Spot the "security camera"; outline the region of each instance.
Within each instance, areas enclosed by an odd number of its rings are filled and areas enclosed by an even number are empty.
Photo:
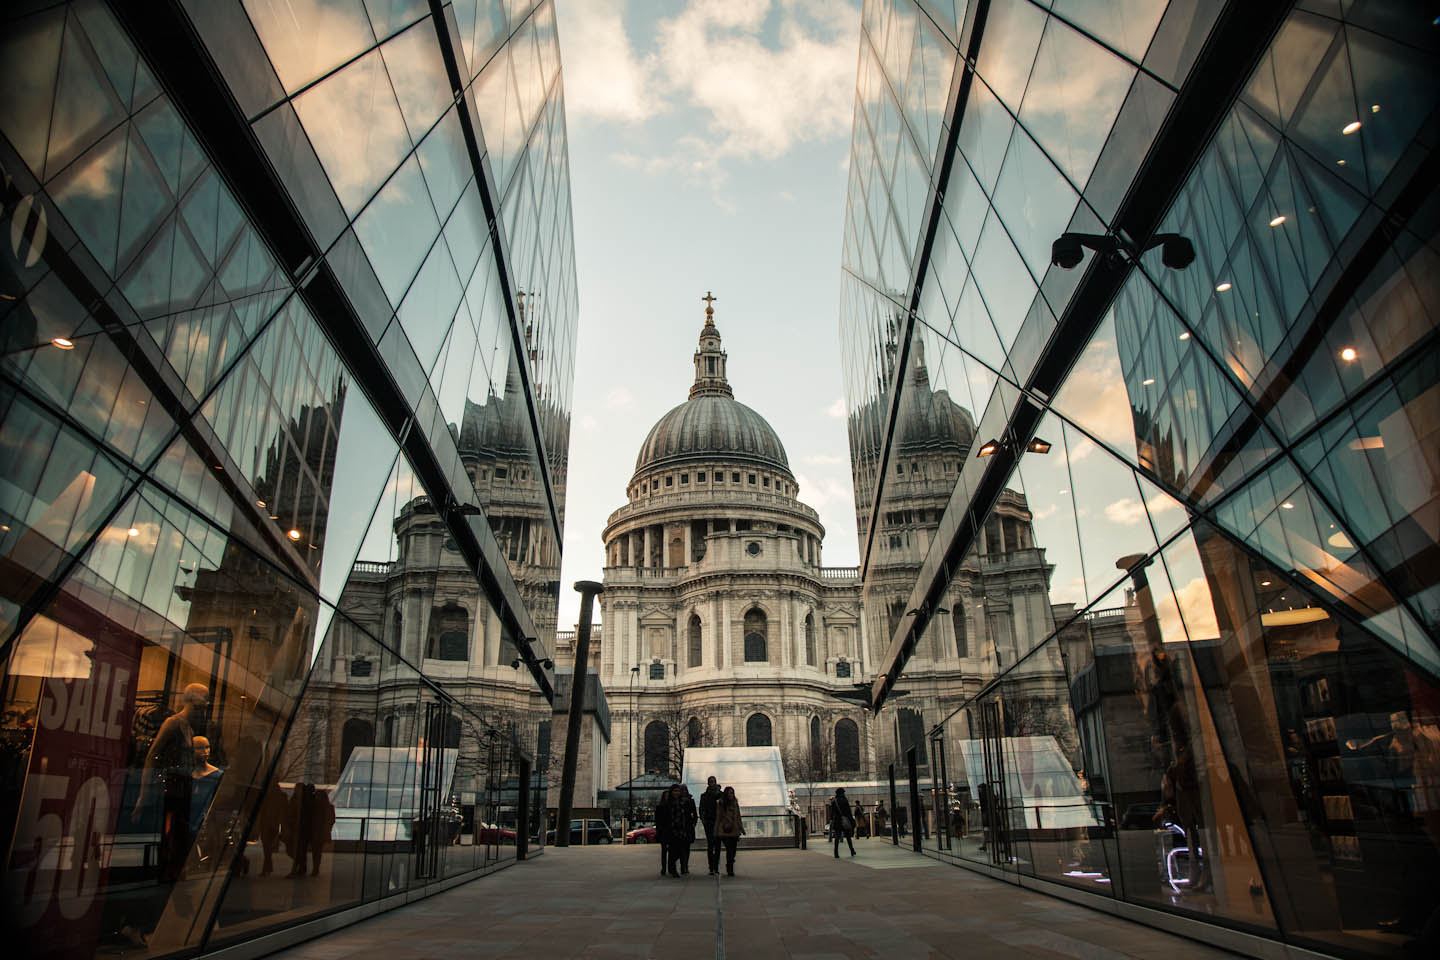
[[[1083,257],[1083,248],[1081,242],[1074,234],[1066,233],[1052,242],[1051,263],[1063,269],[1072,269],[1080,263]]]
[[[1162,247],[1162,261],[1165,266],[1172,269],[1184,269],[1193,263],[1196,257],[1193,243],[1186,237],[1176,234],[1157,235]]]

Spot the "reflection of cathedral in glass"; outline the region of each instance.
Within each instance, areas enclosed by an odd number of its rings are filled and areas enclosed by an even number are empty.
[[[474,8],[390,18],[375,4],[130,6],[79,0],[8,11],[0,40],[0,89],[13,94],[0,109],[0,207],[8,238],[0,247],[0,653],[5,658],[0,753],[6,932],[22,956],[191,956],[293,931],[318,916],[334,921],[509,864],[538,827],[542,719],[548,720],[576,315],[565,126],[552,4],[512,4],[477,22]],[[507,246],[492,221],[515,229]]]
[[[1398,5],[1209,4],[1200,18],[1182,4],[1077,5],[969,4],[953,20],[923,2],[865,3],[842,266],[841,335],[872,669],[867,678],[915,759],[926,852],[1029,886],[1123,902],[1131,916],[1229,945],[1220,925],[1262,937],[1253,950],[1296,948],[1355,955],[1435,954],[1437,913],[1429,879],[1440,860],[1436,578],[1436,415],[1434,159],[1437,64]],[[974,413],[952,463],[931,464],[915,452],[943,391]],[[959,699],[928,698],[938,650],[966,649]],[[1121,256],[1085,251],[1075,263],[1051,246],[1068,233],[1120,243]],[[1150,241],[1180,236],[1194,254],[1176,259]]]

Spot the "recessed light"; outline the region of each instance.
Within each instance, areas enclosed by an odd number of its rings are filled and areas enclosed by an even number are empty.
[[[1352,362],[1357,359],[1358,355],[1357,351],[1352,347],[1345,347],[1340,352],[1340,357],[1347,362]]]
[[[1156,382],[1154,378],[1147,378],[1142,381],[1143,386],[1147,386],[1152,385]]]
[[[262,500],[257,500],[256,502],[258,507],[262,508],[266,508],[266,502]]]
[[[1361,122],[1357,120],[1352,121],[1342,128],[1342,134],[1349,135],[1357,131],[1361,128]]]
[[[279,519],[278,515],[270,515],[269,519],[273,520],[277,520]]]
[[[1346,160],[1344,159],[1340,159],[1338,160],[1337,161],[1337,165],[1344,166],[1346,165]]]
[[[286,535],[293,541],[298,541],[302,535],[300,530],[291,528]]]
[[[1371,107],[1372,114],[1380,112],[1381,108],[1379,104],[1373,104]]]
[[[1215,288],[1217,292],[1228,292],[1232,287],[1232,282],[1226,281],[1219,284]]]
[[[128,529],[127,534],[130,537],[134,537],[138,536],[140,532],[138,528],[132,526]]]
[[[1286,221],[1287,217],[1283,215],[1277,215],[1269,221],[1269,226],[1274,227],[1281,225]]]
[[[1179,335],[1178,339],[1182,341],[1189,340],[1191,336],[1190,332],[1186,331]]]
[[[219,464],[215,464],[213,468],[216,470],[223,470],[223,465]]]
[[[72,350],[75,344],[70,339],[62,337],[56,337],[51,340],[52,345],[62,350]]]
[[[1271,585],[1272,581],[1268,580],[1264,580],[1260,581],[1260,586],[1267,587]]]
[[[1281,508],[1288,510],[1294,509],[1294,503],[1287,501],[1281,504]]]

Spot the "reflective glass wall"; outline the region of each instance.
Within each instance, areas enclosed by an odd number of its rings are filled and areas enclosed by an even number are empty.
[[[928,851],[1335,954],[1365,956],[1440,949],[1440,913],[1428,879],[1440,865],[1440,650],[1436,649],[1440,391],[1437,385],[1437,34],[1424,12],[1404,3],[1299,3],[1263,11],[1242,3],[905,2],[865,4],[846,228],[841,323],[869,634],[900,769],[915,750]],[[954,464],[940,460],[932,423],[941,391],[970,427]],[[1052,262],[1051,243],[1067,231],[1122,239],[1066,269]],[[1154,234],[1178,234],[1191,244],[1141,250],[1124,244]],[[912,511],[919,488],[944,489],[934,512]],[[957,660],[939,674],[925,658],[954,651]]]
[[[0,27],[0,159],[5,240],[0,247],[0,630],[3,647],[0,784],[5,927],[24,956],[160,955],[208,950],[505,863],[538,827],[537,732],[550,715],[551,676],[540,665],[553,645],[577,314],[561,71],[551,3],[202,2],[139,6],[83,1],[7,9]]]

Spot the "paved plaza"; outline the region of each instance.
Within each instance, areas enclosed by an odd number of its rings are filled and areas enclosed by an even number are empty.
[[[1173,960],[1229,956],[1222,951],[944,864],[879,841],[857,841],[858,857],[835,860],[827,848],[741,851],[735,878],[708,877],[702,850],[692,858],[692,874],[679,880],[659,877],[657,847],[605,846],[547,850],[540,858],[352,926],[276,955],[287,960],[398,960],[403,957],[648,958],[830,958],[1059,957],[1109,960],[1132,956]]]

